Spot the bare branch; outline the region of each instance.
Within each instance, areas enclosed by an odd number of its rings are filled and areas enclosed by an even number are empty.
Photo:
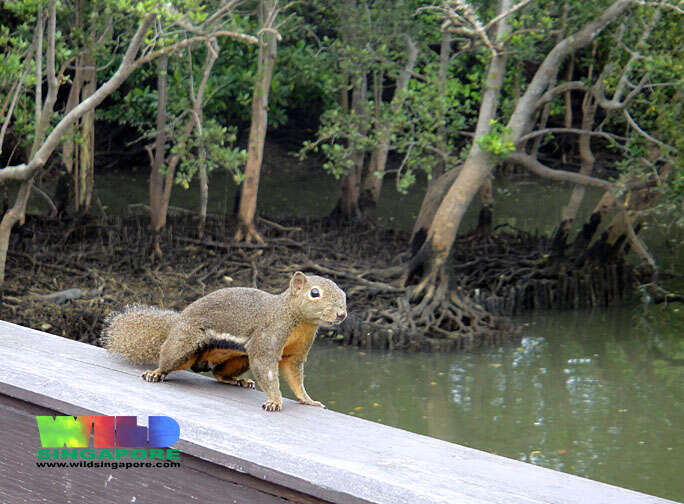
[[[658,7],[667,9],[672,10],[679,14],[684,14],[684,9],[681,2],[677,5],[671,4],[670,2],[662,1],[658,2],[654,1],[649,1],[637,0],[636,3],[640,5],[654,7]]]
[[[561,84],[547,91],[538,99],[535,105],[535,108],[539,108],[545,104],[549,102],[555,97],[566,92],[576,90],[581,90],[585,91],[589,88],[583,82],[579,81],[574,81]]]
[[[436,154],[441,157],[444,162],[448,161],[452,153],[447,152],[435,147],[428,145],[419,145],[418,142],[406,142],[403,146],[410,146],[408,147],[418,146],[422,149]]]
[[[269,33],[273,34],[276,38],[277,41],[282,41],[282,37],[280,33],[275,29],[270,27],[265,27],[261,29],[260,29],[256,36],[259,36],[264,33]]]
[[[618,110],[625,109],[628,105],[643,89],[647,85],[649,78],[648,71],[643,75],[639,83],[635,85],[630,84],[629,76],[634,64],[643,56],[636,50],[629,49],[622,41],[622,31],[624,31],[624,24],[619,35],[619,41],[621,46],[630,54],[630,58],[625,65],[619,78],[613,97],[609,100],[605,95],[603,82],[605,81],[605,75],[613,71],[614,66],[611,62],[604,68],[596,82],[592,87],[592,92],[598,104],[605,110]],[[655,26],[660,18],[660,12],[658,10],[648,24],[644,23],[645,27],[636,45],[637,48],[641,46],[647,42],[652,30]],[[622,97],[628,86],[633,88],[623,100]]]
[[[215,39],[213,39],[207,43],[207,52],[204,64],[202,79],[198,87],[196,95],[191,96],[195,108],[201,108],[207,83],[211,73],[214,64],[218,57],[220,49]]]
[[[50,207],[52,215],[57,215],[59,212],[55,204],[50,197],[50,196],[37,186],[32,184],[30,189],[35,192],[41,196],[46,202]]]
[[[479,37],[489,49],[492,55],[496,55],[497,50],[487,35],[485,26],[483,25],[474,9],[468,3],[463,0],[452,0],[449,2],[445,2],[444,6],[442,10],[454,28],[454,32],[458,33],[471,37]]]
[[[134,62],[132,69],[133,71],[142,65],[151,61],[163,55],[178,51],[184,48],[201,42],[205,42],[214,38],[221,37],[237,38],[246,42],[257,44],[258,42],[257,38],[253,36],[238,32],[219,30],[205,35],[189,38],[153,52],[146,54]]]
[[[255,37],[236,32],[222,30],[206,35],[187,39],[172,45],[147,54],[137,59],[134,59],[146,32],[154,19],[154,14],[148,14],[139,27],[129,46],[117,72],[92,95],[82,102],[63,117],[30,161],[19,165],[6,167],[0,170],[0,181],[9,180],[25,180],[31,177],[35,171],[44,165],[69,127],[84,114],[101,103],[108,96],[121,85],[130,74],[140,66],[166,54],[180,50],[193,44],[206,41],[219,36],[227,36],[253,43],[258,42]]]
[[[526,5],[533,0],[522,0],[517,4],[507,11],[498,15],[487,23],[484,28],[484,30],[488,30],[494,25],[502,19],[512,14]]]
[[[649,74],[647,73],[642,76],[640,81],[633,89],[625,98],[623,102],[626,106],[642,91],[644,87],[646,87],[650,78]],[[625,79],[625,82],[629,83],[629,79]]]
[[[396,187],[399,188],[401,187],[400,182],[401,178],[401,174],[407,162],[410,157],[412,150],[416,142],[411,142],[401,163],[399,167],[396,171]]]
[[[634,5],[634,0],[616,0],[598,16],[585,24],[577,31],[566,37],[552,48],[535,73],[525,92],[518,102],[509,122],[512,138],[516,139],[523,134],[528,128],[532,119],[536,104],[545,92],[556,74],[556,70],[567,56],[579,49],[589,44],[610,24],[621,16]]]
[[[37,21],[36,28],[37,46],[35,56],[36,79],[35,86],[35,121],[36,127],[40,122],[42,110],[42,61],[43,43],[44,21],[44,14],[43,9],[39,6],[37,13]]]
[[[662,147],[667,150],[675,150],[675,148],[655,138],[650,135],[639,126],[634,120],[629,113],[626,107],[623,112],[628,122],[640,135],[652,142]]]
[[[604,109],[614,111],[624,109],[643,89],[647,84],[649,79],[649,75],[645,74],[640,81],[628,95],[624,100],[620,100],[622,91],[628,80],[623,72],[619,82],[622,83],[621,89],[616,90],[613,98],[608,98],[605,93],[603,84],[606,74],[612,71],[613,67],[610,63],[604,69],[591,89],[593,95],[599,105]]]
[[[46,66],[46,79],[48,87],[48,91],[39,122],[36,127],[34,150],[42,141],[45,131],[48,127],[57,97],[59,86],[56,76],[55,58],[56,32],[56,0],[51,0],[48,8],[47,31]]]
[[[203,24],[210,24],[217,20],[235,7],[242,0],[232,0],[225,2],[225,4],[205,20]]]
[[[195,26],[186,19],[186,15],[184,13],[182,16],[174,20],[174,24],[175,24],[184,30],[190,33],[197,35],[202,35],[205,33],[201,29]],[[170,11],[175,14],[180,14],[173,6],[169,6]]]
[[[610,182],[593,177],[567,171],[550,169],[544,165],[535,158],[521,152],[512,152],[506,158],[506,160],[523,166],[534,173],[542,177],[554,180],[568,182],[576,184],[598,187],[608,191],[614,189],[614,185]]]
[[[403,93],[407,88],[413,72],[418,53],[418,48],[416,44],[409,35],[406,36],[407,48],[407,62],[397,78],[395,91],[391,101],[391,108],[394,113],[397,113],[401,107],[404,99]]]
[[[634,250],[653,268],[654,272],[657,268],[655,261],[649,252],[645,244],[636,234],[631,221],[627,213],[623,211],[623,217],[628,237]]]
[[[597,131],[573,128],[544,128],[546,129],[537,130],[527,134],[518,139],[516,143],[521,143],[527,140],[549,133],[560,133],[581,134],[604,137],[610,140],[626,140],[626,138],[621,136],[601,131]]]

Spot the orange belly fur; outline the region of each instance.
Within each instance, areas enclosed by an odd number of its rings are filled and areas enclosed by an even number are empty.
[[[293,328],[283,348],[282,357],[288,357],[292,355],[299,355],[307,352],[311,341],[315,335],[317,327],[317,325],[305,322],[301,322]]]
[[[199,355],[198,359],[201,361],[205,361],[209,362],[213,364],[220,364],[226,361],[235,357],[246,355],[246,353],[237,350],[227,349],[216,349],[208,349],[204,351]]]

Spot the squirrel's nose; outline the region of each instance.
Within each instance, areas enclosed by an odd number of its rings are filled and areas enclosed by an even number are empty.
[[[345,319],[347,315],[345,311],[343,311],[337,313],[337,321],[341,322],[341,321],[345,320]]]

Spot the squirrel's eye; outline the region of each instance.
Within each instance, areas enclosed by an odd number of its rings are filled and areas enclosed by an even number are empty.
[[[313,288],[310,292],[310,295],[312,298],[316,298],[320,297],[320,292],[317,288]]]

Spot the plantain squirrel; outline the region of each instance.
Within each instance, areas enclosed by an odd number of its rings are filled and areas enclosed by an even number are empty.
[[[280,294],[274,295],[258,289],[237,287],[220,289],[193,302],[180,312],[137,305],[125,307],[124,311],[108,315],[102,334],[105,346],[109,351],[120,354],[132,362],[138,364],[158,362],[158,368],[143,373],[142,378],[149,382],[162,382],[170,372],[189,368],[196,372],[211,370],[218,381],[247,388],[254,388],[254,381],[238,378],[250,369],[267,398],[262,407],[268,411],[279,411],[283,407],[278,375],[279,370],[301,403],[324,408],[323,404],[310,398],[303,385],[303,367],[319,326],[325,324],[340,324],[346,317],[346,294],[333,282],[320,276],[306,275],[298,271],[292,277],[288,288]]]

